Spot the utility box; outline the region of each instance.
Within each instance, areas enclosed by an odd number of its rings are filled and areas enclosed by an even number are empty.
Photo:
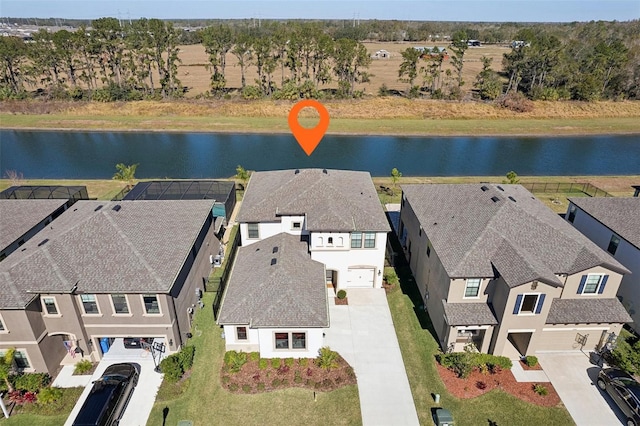
[[[435,415],[436,425],[439,426],[453,426],[454,422],[452,414],[447,410],[443,408],[439,408],[435,410]]]

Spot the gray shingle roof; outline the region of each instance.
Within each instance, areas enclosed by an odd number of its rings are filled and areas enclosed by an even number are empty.
[[[553,299],[547,319],[547,324],[566,324],[589,323],[623,323],[632,322],[632,319],[620,301],[615,298],[606,299],[596,298],[582,298],[580,299]]]
[[[63,199],[0,199],[0,250],[4,249],[50,215],[69,200]]]
[[[222,303],[218,320],[218,324],[248,324],[253,327],[329,327],[328,307],[324,264],[312,260],[308,252],[308,243],[301,241],[299,236],[282,233],[239,249]]]
[[[636,247],[640,249],[640,197],[585,197],[583,198],[569,198],[570,201],[591,216]]]
[[[498,322],[489,305],[485,303],[448,303],[443,300],[443,304],[445,315],[447,319],[447,323],[451,326],[466,325],[497,325]]]
[[[23,308],[34,296],[31,292],[68,292],[76,284],[78,292],[99,293],[125,292],[134,293],[156,292],[160,293],[169,292],[189,252],[212,209],[213,201],[143,201],[113,202],[80,200],[47,227],[0,263],[0,308]],[[117,205],[121,206],[119,212],[111,209]]]
[[[337,170],[308,169],[301,169],[297,171],[292,170],[253,172],[238,215],[238,222],[275,222],[279,215],[295,214],[306,215],[307,229],[311,231],[380,231],[389,232],[390,228],[370,176],[368,172]]]
[[[520,185],[468,184],[426,184],[422,185],[402,185],[403,192],[411,206],[449,276],[453,278],[495,276],[494,267],[502,275],[509,286],[513,287],[537,279],[559,287],[563,284],[554,274],[574,274],[599,264],[621,273],[630,273],[625,267],[540,202],[528,191]]]

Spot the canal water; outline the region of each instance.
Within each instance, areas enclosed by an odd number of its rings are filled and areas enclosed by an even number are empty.
[[[369,171],[373,176],[388,176],[395,166],[406,176],[502,176],[512,169],[521,175],[640,175],[640,135],[626,135],[553,137],[411,137],[389,136],[326,136],[310,157],[305,154],[291,135],[131,132],[82,132],[1,130],[0,135],[0,172],[4,178],[7,170],[16,170],[26,178],[77,179],[112,178],[117,163],[140,163],[136,173],[137,178],[216,178],[233,176],[238,164],[249,170],[265,170],[314,167],[361,170]]]

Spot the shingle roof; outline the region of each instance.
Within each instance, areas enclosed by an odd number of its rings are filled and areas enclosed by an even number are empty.
[[[495,277],[494,268],[501,274],[509,286],[513,287],[537,279],[559,287],[563,284],[554,274],[574,274],[599,264],[621,273],[630,273],[625,267],[540,202],[528,191],[520,185],[468,184],[427,184],[423,185],[402,185],[403,192],[449,276],[453,278],[470,277]]]
[[[640,249],[640,197],[585,197],[583,198],[571,198],[568,200],[633,245]]]
[[[632,322],[632,319],[620,301],[615,298],[606,299],[596,298],[582,298],[580,299],[553,299],[547,319],[546,324],[566,324],[589,323],[623,323]]]
[[[63,199],[0,199],[0,250],[4,249],[50,215],[69,200]]]
[[[238,222],[275,222],[280,215],[306,215],[307,229],[311,231],[391,231],[370,176],[368,172],[337,170],[307,169],[277,171],[253,172],[238,215]]]
[[[312,260],[308,252],[308,245],[297,236],[282,233],[239,249],[223,300],[218,320],[218,324],[248,324],[253,327],[329,327],[329,319],[324,264]]]
[[[157,201],[113,202],[80,200],[47,227],[0,263],[0,308],[24,308],[34,296],[31,292],[69,292],[75,284],[78,292],[100,293],[123,292],[139,293],[152,292],[169,292],[189,252],[212,209],[213,201]],[[118,211],[112,209],[117,205],[121,206]]]
[[[452,326],[465,325],[497,325],[498,322],[489,305],[485,303],[448,303],[443,300],[443,306],[448,325]]]

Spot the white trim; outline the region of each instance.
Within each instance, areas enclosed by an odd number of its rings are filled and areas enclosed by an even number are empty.
[[[95,317],[99,317],[103,316],[98,301],[97,295],[95,294],[88,293],[86,294],[81,294],[77,296],[82,307],[83,314],[81,316]],[[98,313],[97,314],[93,313],[87,313],[85,310],[84,304],[82,300],[82,296],[93,296],[95,300],[96,307],[98,311]]]
[[[544,328],[541,330],[547,332],[560,331],[597,331],[608,330],[611,328],[609,327],[575,327],[573,328]]]
[[[0,315],[0,322],[3,326],[3,328],[4,329],[0,330],[0,334],[9,334],[10,332],[1,314]]]
[[[276,352],[294,351],[297,352],[304,352],[308,351],[309,338],[309,334],[307,330],[303,331],[295,331],[275,330],[272,332],[273,338],[273,351]],[[305,344],[305,348],[293,348],[293,334],[295,333],[302,334],[306,335],[304,340]],[[276,334],[282,334],[286,333],[289,336],[287,337],[288,347],[286,348],[276,348]]]
[[[486,330],[490,328],[492,326],[486,325],[482,325],[480,326],[451,326],[453,327],[457,327],[458,330],[477,330],[482,329]]]
[[[173,326],[173,321],[172,323],[154,324],[141,324],[143,323],[135,324],[116,324],[112,323],[108,324],[84,324],[84,328],[156,328]],[[155,317],[159,316],[154,314],[155,315],[149,315]],[[104,335],[99,337],[105,337]],[[124,337],[129,337],[128,335]]]
[[[128,295],[124,293],[110,293],[109,296],[110,303],[112,310],[112,316],[117,317],[132,317],[133,315],[130,308],[130,304],[128,299]],[[127,306],[128,313],[117,313],[112,299],[113,295],[121,295],[125,297],[125,301]]]
[[[160,299],[157,294],[140,294],[140,296],[143,308],[143,316],[156,317],[158,317],[163,316],[162,307],[161,309]],[[156,299],[157,304],[158,308],[158,313],[148,313],[146,307],[144,300],[144,297],[148,297],[153,295]]]
[[[463,299],[480,299],[481,290],[482,286],[482,279],[480,278],[469,278],[465,279],[465,286],[463,294]],[[467,287],[469,283],[470,280],[478,281],[477,294],[476,296],[466,296]]]
[[[43,316],[50,318],[58,318],[62,317],[62,314],[57,303],[56,297],[52,295],[41,295],[40,299],[43,309]],[[57,314],[52,314],[48,313],[44,299],[48,299],[49,298],[53,299],[53,301]]]
[[[600,296],[599,291],[602,284],[603,279],[606,274],[604,273],[588,273],[582,291],[579,295],[586,296]],[[587,286],[587,282],[589,281],[589,277],[591,277],[592,276],[598,276],[600,277],[597,285],[594,292],[592,293],[585,293],[585,290]]]
[[[536,315],[535,311],[536,311],[539,301],[539,296],[544,293],[532,293],[528,292],[530,293],[520,293],[522,296],[518,310],[517,316],[531,316]],[[531,312],[527,311],[526,312],[522,312],[522,306],[527,295],[535,295],[536,297],[536,301],[534,304],[533,309]]]
[[[507,333],[524,333],[529,332],[533,333],[537,331],[536,329],[509,329],[508,328]]]

